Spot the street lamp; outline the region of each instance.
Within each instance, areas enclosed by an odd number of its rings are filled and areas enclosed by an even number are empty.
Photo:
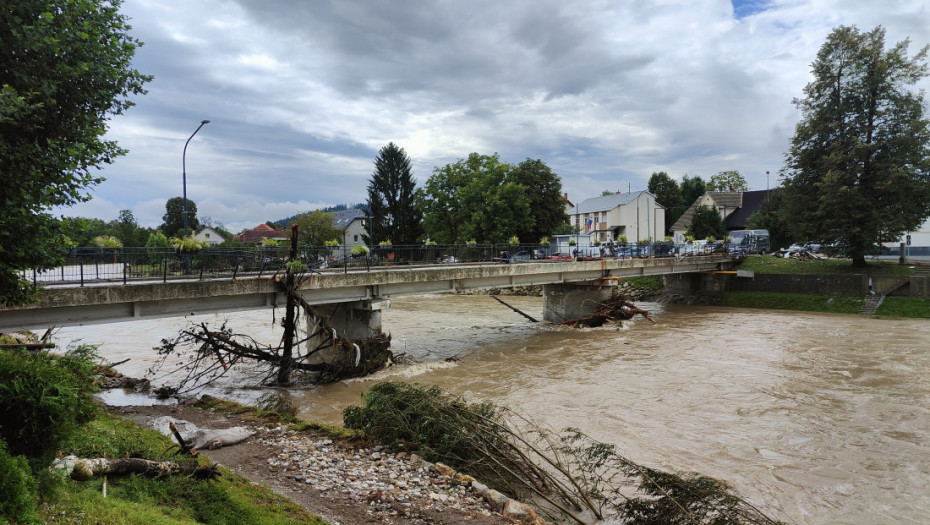
[[[184,147],[182,155],[182,169],[183,191],[183,200],[182,211],[184,227],[184,236],[188,237],[188,223],[187,208],[186,185],[186,150],[189,143],[194,136],[204,125],[209,123],[209,120],[203,120],[198,127],[187,140]]]

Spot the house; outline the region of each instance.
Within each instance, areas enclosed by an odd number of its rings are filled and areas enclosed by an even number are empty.
[[[289,242],[288,234],[286,230],[273,228],[266,224],[261,224],[250,230],[244,230],[239,234],[234,236],[234,240],[244,243],[252,243],[261,244],[267,239],[271,239],[280,242]]]
[[[333,212],[333,226],[337,229],[346,231],[343,242],[348,246],[366,246],[363,236],[368,234],[367,227],[367,216],[364,210],[354,208],[335,212]]]
[[[676,222],[672,227],[674,242],[679,243],[683,242],[695,212],[701,206],[707,206],[717,209],[721,216],[728,231],[741,230],[746,230],[748,217],[760,209],[765,198],[770,193],[767,189],[758,191],[736,192],[720,192],[716,191],[706,192],[694,202]]]
[[[569,212],[570,222],[580,234],[589,236],[591,241],[610,242],[624,237],[630,242],[646,240],[660,241],[665,239],[665,207],[657,203],[655,196],[647,191],[619,193],[587,199],[572,208]]]
[[[203,227],[192,236],[199,241],[206,242],[208,246],[215,246],[225,241],[224,237],[215,229],[210,226]]]

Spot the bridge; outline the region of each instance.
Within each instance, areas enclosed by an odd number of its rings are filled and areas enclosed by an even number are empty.
[[[360,337],[380,328],[380,310],[392,296],[456,292],[464,290],[542,285],[544,290],[544,308],[546,320],[556,321],[584,316],[585,305],[597,304],[611,289],[607,284],[616,284],[618,279],[635,276],[681,274],[729,269],[739,260],[735,256],[713,255],[654,258],[607,258],[583,261],[531,261],[509,264],[490,262],[407,266],[328,269],[306,273],[299,286],[299,293],[308,304],[318,307],[324,315],[339,317],[335,324]],[[0,309],[0,331],[6,331],[123,321],[127,320],[273,307],[284,304],[285,294],[274,281],[274,276],[265,274],[228,277],[202,277],[195,275],[188,279],[92,282],[82,284],[48,284],[40,290],[38,303]]]

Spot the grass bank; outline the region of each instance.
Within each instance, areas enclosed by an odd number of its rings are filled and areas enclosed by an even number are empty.
[[[754,308],[819,312],[853,314],[858,313],[863,301],[859,298],[849,297],[831,297],[819,295],[791,293],[759,292],[726,292],[720,305],[741,308]]]
[[[739,267],[740,270],[746,270],[761,274],[797,274],[820,275],[858,275],[865,274],[874,275],[903,276],[913,275],[914,271],[912,266],[899,264],[895,262],[877,260],[868,262],[867,268],[855,268],[850,259],[809,259],[804,261],[797,259],[777,257],[769,255],[748,256]]]
[[[221,468],[222,475],[215,481],[200,481],[184,476],[153,478],[135,475],[109,478],[105,497],[102,476],[82,483],[68,479],[49,478],[41,492],[44,502],[38,510],[38,518],[46,523],[105,523],[114,525],[209,524],[291,524],[326,525],[326,521],[310,513],[295,503],[276,494],[266,487],[253,483],[225,468]],[[133,422],[103,412],[62,445],[61,452],[82,457],[138,457],[158,461],[198,461],[194,458],[185,459],[174,454],[173,442],[158,432],[141,428]]]
[[[910,276],[914,274],[914,267],[910,265],[903,265],[890,261],[869,261],[867,268],[854,268],[849,259],[812,259],[803,261],[796,259],[788,259],[771,256],[749,256],[737,269],[750,271],[760,274],[845,275],[900,276]],[[754,308],[835,313],[857,314],[862,306],[863,298],[819,295],[796,293],[752,292],[725,292],[721,305],[742,308]],[[911,297],[887,297],[873,315],[883,317],[930,318],[930,300]]]

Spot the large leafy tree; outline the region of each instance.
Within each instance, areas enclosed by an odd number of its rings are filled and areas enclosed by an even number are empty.
[[[332,213],[325,212],[321,210],[316,210],[309,212],[297,215],[293,222],[298,225],[298,242],[300,245],[315,246],[322,246],[328,241],[336,241],[343,244],[343,236],[344,230],[339,229],[334,226],[334,217]]]
[[[162,218],[163,222],[159,229],[169,237],[184,237],[184,201],[183,197],[175,197],[170,199],[166,203],[166,211]],[[197,207],[194,201],[187,199],[186,208],[187,215],[188,235],[196,232],[199,228],[199,222],[197,218]]]
[[[671,227],[687,209],[683,204],[682,194],[681,189],[676,181],[665,172],[654,172],[649,179],[647,187],[649,192],[656,196],[657,202],[665,207],[665,222],[667,229],[667,233],[671,232]]]
[[[526,187],[510,180],[511,165],[500,161],[498,154],[489,156],[472,153],[469,157],[433,170],[433,174],[418,192],[418,205],[423,212],[425,230],[430,239],[442,243],[463,243],[473,240],[480,242],[503,242],[523,229],[528,221],[533,221]]]
[[[733,170],[722,171],[710,177],[707,185],[707,191],[715,191],[726,192],[730,191],[741,192],[749,191],[749,186],[745,178],[741,175],[739,171]]]
[[[692,177],[685,175],[680,186],[682,195],[683,205],[689,207],[700,197],[707,191],[706,183],[700,176],[696,175]]]
[[[854,267],[866,266],[865,257],[876,243],[892,240],[917,227],[930,215],[930,123],[926,117],[922,92],[910,88],[927,74],[927,46],[910,59],[907,52],[909,41],[905,40],[885,50],[885,29],[880,27],[863,34],[855,27],[839,26],[829,35],[812,66],[814,80],[804,88],[804,98],[794,101],[802,113],[789,149],[782,175],[795,228],[800,235],[809,240],[838,244],[852,258]]]
[[[367,204],[372,222],[371,227],[372,239],[365,239],[368,244],[390,240],[393,244],[415,244],[423,237],[422,214],[415,204],[415,181],[412,173],[411,162],[404,149],[390,142],[380,150],[374,162],[375,170],[369,182]]]
[[[53,206],[67,206],[90,199],[86,189],[104,180],[91,171],[125,153],[115,142],[101,139],[107,130],[106,120],[132,106],[129,96],[144,93],[143,84],[150,79],[131,67],[131,59],[139,42],[130,36],[126,18],[118,12],[121,0],[18,0],[4,2],[0,14],[0,172],[3,178],[0,196],[0,304],[27,302],[31,296],[28,283],[18,276],[17,269],[49,269],[61,264],[61,249],[66,241],[57,221],[48,213]]]
[[[566,212],[560,177],[555,173],[541,160],[527,158],[511,170],[508,179],[524,188],[529,202],[530,218],[522,222],[522,228],[517,229],[515,233],[522,241],[532,243],[539,242],[541,238],[552,235],[564,224],[569,220]]]

